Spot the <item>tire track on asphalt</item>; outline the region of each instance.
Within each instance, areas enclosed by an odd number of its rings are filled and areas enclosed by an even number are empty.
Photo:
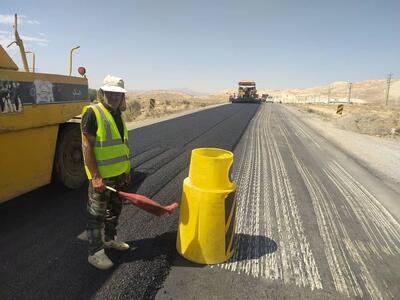
[[[380,299],[393,298],[394,296],[388,288],[388,284],[379,276],[377,271],[370,267],[384,263],[384,255],[397,257],[400,252],[400,226],[390,214],[368,190],[336,162],[332,160],[322,170],[329,179],[328,183],[319,179],[313,173],[297,155],[290,140],[288,126],[281,126],[281,131],[287,142],[292,158],[308,189],[313,205],[320,234],[324,244],[324,249],[336,290],[350,297],[369,297],[373,299]],[[353,237],[347,228],[345,219],[356,219],[363,234],[356,234],[361,238]],[[327,191],[326,184],[332,184],[340,191],[342,203],[335,201]],[[344,214],[340,212],[338,204],[345,207]],[[366,242],[364,236],[368,238]]]
[[[379,254],[383,249],[386,255],[396,255],[400,254],[400,225],[380,202],[360,183],[341,166],[333,160],[328,170],[324,170],[330,178],[343,193],[349,195],[345,199],[352,208],[356,216],[363,228],[370,238],[372,243],[369,248],[374,251],[376,255],[382,259],[382,258]],[[387,246],[382,249],[381,244],[383,243]]]
[[[297,200],[294,195],[290,180],[281,155],[277,141],[272,133],[271,124],[271,115],[266,105],[261,108],[250,124],[243,140],[245,144],[236,173],[236,181],[238,186],[237,201],[238,205],[237,216],[237,232],[254,236],[273,232],[271,219],[277,227],[276,241],[279,246],[278,251],[267,256],[260,253],[259,238],[252,239],[249,245],[239,238],[236,245],[237,249],[231,262],[219,266],[223,268],[257,277],[261,276],[270,279],[279,279],[285,282],[312,289],[322,289],[322,284],[310,246],[306,238],[297,206]],[[269,199],[260,199],[261,194],[272,195],[273,205],[269,205]],[[260,222],[265,224],[262,233],[260,229]],[[261,214],[260,207],[269,207]],[[247,257],[253,259],[238,260],[242,257]],[[266,174],[271,174],[271,178],[265,178]],[[250,249],[255,249],[256,253],[252,253]],[[265,185],[268,180],[272,181]],[[266,158],[267,164],[263,162]]]
[[[309,139],[317,148],[321,149],[321,147],[317,141],[306,131],[304,130],[299,122],[293,118],[291,118],[290,121],[292,123],[294,130],[295,128],[294,134],[300,138],[302,136]],[[281,114],[280,115],[281,117]]]
[[[387,264],[387,257],[397,258],[400,253],[400,225],[370,192],[338,163],[328,157],[315,165],[304,159],[311,156],[317,159],[326,155],[317,141],[298,120],[290,119],[279,109],[272,114],[264,105],[252,120],[238,147],[240,155],[235,174],[237,185],[237,233],[272,238],[278,245],[278,251],[265,254],[260,247],[260,238],[255,238],[247,241],[239,237],[236,242],[236,251],[232,260],[219,266],[224,269],[253,276],[282,281],[286,284],[291,284],[312,289],[322,289],[325,285],[330,286],[345,297],[354,297],[378,299],[394,298],[394,293],[388,287],[393,283],[380,276],[381,272],[393,272]],[[300,201],[306,201],[310,199],[316,224],[321,240],[323,254],[326,260],[316,261],[302,224],[302,216],[298,208]],[[284,158],[283,148],[288,150],[291,162],[297,170],[308,193],[298,198],[293,189]],[[326,268],[331,275],[321,278],[318,270],[326,267],[317,265],[325,261],[329,264]],[[317,173],[314,167],[318,167]]]
[[[352,290],[352,294],[359,294],[361,291],[358,286],[355,276],[351,269],[348,261],[346,257],[337,256],[335,249],[339,249],[339,252],[343,253],[345,249],[341,242],[341,238],[334,220],[341,218],[337,212],[334,216],[331,212],[332,208],[329,207],[329,203],[325,202],[324,200],[327,193],[322,191],[323,186],[318,179],[312,176],[309,170],[305,167],[304,163],[300,162],[289,142],[287,129],[284,135],[287,141],[290,152],[298,170],[309,192],[314,208],[320,234],[324,242],[324,249],[336,290],[350,296],[349,289],[350,287]],[[346,278],[348,278],[350,282],[346,283]]]
[[[278,238],[275,233],[273,229],[277,227],[277,224],[273,216],[275,210],[275,206],[273,202],[268,200],[272,198],[272,182],[268,179],[272,178],[271,167],[271,163],[269,160],[263,159],[264,163],[264,175],[263,177],[264,187],[263,191],[264,195],[263,204],[264,202],[264,215],[263,213],[264,221],[264,235],[274,240]],[[275,251],[267,256],[263,256],[264,274],[263,272],[264,278],[279,279],[281,275],[280,269],[278,266],[278,257]],[[266,135],[267,137],[267,128],[271,128],[271,110],[268,110],[266,119],[267,125],[262,128],[263,132],[262,139],[264,144],[267,145]],[[263,147],[263,153],[262,157],[268,157],[268,151],[267,147]]]
[[[312,290],[315,288],[322,288],[321,281],[311,249],[305,235],[297,205],[287,171],[283,162],[282,156],[277,145],[277,140],[272,138],[275,149],[276,156],[278,159],[284,184],[280,186],[285,188],[289,206],[282,205],[284,209],[282,214],[286,222],[293,221],[293,227],[298,240],[291,241],[289,238],[290,245],[295,245],[295,246],[291,248],[291,257],[296,257],[295,262],[300,264],[294,267],[295,272],[302,272],[302,276],[298,278],[303,280],[300,282],[296,282],[297,286],[300,283],[306,287],[306,283],[305,279],[307,278]],[[274,137],[274,133],[270,130],[271,136]],[[299,241],[296,246],[295,241]],[[291,214],[292,218],[287,217]],[[281,197],[284,195],[282,192]],[[285,203],[283,200],[281,203]],[[290,227],[286,227],[290,230]]]

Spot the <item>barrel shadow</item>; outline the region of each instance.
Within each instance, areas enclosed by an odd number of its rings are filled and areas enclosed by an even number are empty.
[[[235,239],[234,243],[235,243],[234,253],[232,257],[228,262],[243,261],[243,260],[256,259],[268,254],[274,253],[278,248],[277,243],[273,240],[267,237],[258,235],[251,235],[239,233],[235,235]]]
[[[162,233],[154,237],[131,241],[128,242],[132,247],[130,251],[123,253],[111,251],[107,251],[113,259],[116,264],[120,264],[126,262],[130,262],[140,260],[153,260],[158,257],[163,256],[167,257],[170,262],[175,266],[188,267],[204,267],[204,265],[191,262],[181,257],[176,250],[176,231]],[[244,260],[257,259],[265,255],[273,253],[278,249],[277,243],[273,240],[267,237],[258,235],[251,235],[239,233],[235,235],[235,245],[234,254],[228,262],[242,261]]]
[[[261,257],[275,252],[278,250],[278,246],[276,242],[268,237],[257,235],[253,235],[238,233],[240,234],[235,234],[234,247],[234,254],[227,262],[232,262],[243,261],[253,259],[257,259]],[[184,258],[177,254],[175,259],[173,263],[174,266],[185,267],[190,267],[201,268],[207,265],[205,265],[192,262]]]

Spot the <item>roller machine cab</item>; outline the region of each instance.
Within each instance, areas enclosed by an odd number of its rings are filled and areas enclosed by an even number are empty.
[[[81,77],[41,73],[30,72],[23,43],[17,31],[17,19],[15,15],[15,41],[9,45],[16,43],[19,48],[24,68],[22,72],[1,45],[0,48],[0,177],[0,202],[3,202],[51,182],[55,178],[69,188],[76,188],[81,186],[86,180],[83,164],[81,149],[80,120],[79,115],[84,105],[90,103],[88,95],[88,82],[83,68],[80,69]]]

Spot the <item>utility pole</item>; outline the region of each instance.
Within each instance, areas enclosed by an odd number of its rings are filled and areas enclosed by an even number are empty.
[[[331,94],[331,86],[329,86],[328,89],[328,101],[327,99],[329,105]]]
[[[391,81],[393,74],[388,74],[387,83],[386,96],[386,100],[385,105],[388,106],[389,98],[389,91],[391,83]]]
[[[351,101],[351,96],[352,86],[352,82],[349,82],[349,86],[348,99],[348,103],[352,102]]]

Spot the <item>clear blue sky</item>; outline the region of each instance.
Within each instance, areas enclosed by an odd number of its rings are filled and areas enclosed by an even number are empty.
[[[75,54],[74,70],[80,65],[87,67],[87,76],[92,87],[99,87],[105,75],[110,74],[124,77],[128,89],[155,89],[188,88],[196,91],[211,92],[234,87],[239,79],[255,79],[260,88],[281,88],[308,87],[339,80],[353,81],[382,78],[391,72],[400,77],[400,1],[350,1],[303,1],[299,0],[285,1],[227,1],[209,0],[101,1],[72,0],[66,1],[30,1],[0,0],[0,42],[3,46],[9,41],[12,28],[7,16],[17,12],[21,17],[20,34],[26,37],[26,47],[36,52],[36,65],[40,72],[67,73],[69,49],[76,45],[82,46]],[[13,48],[13,57],[18,56]]]

